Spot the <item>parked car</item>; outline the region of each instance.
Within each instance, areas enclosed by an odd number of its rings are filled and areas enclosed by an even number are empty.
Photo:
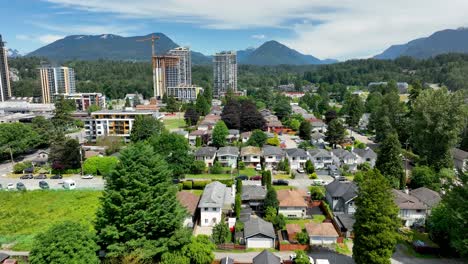
[[[255,175],[257,176],[253,176],[249,179],[252,180],[261,180],[262,178],[262,176],[260,175]]]
[[[34,172],[34,168],[32,167],[28,168],[27,168],[23,170],[23,173],[33,173]]]
[[[15,188],[14,184],[12,183],[8,183],[7,188],[7,190],[14,190]]]
[[[39,187],[42,189],[49,189],[49,186],[47,182],[45,181],[40,181],[39,183]]]
[[[236,179],[237,180],[248,180],[248,176],[244,175],[239,175],[241,176],[237,176]]]
[[[50,179],[62,179],[63,178],[62,175],[58,174],[51,176]]]
[[[85,175],[81,176],[82,179],[93,179],[94,176],[90,174]]]
[[[289,182],[287,180],[283,180],[279,179],[281,180],[273,180],[272,184],[275,185],[285,185],[285,186],[289,185]]]
[[[302,168],[298,168],[297,171],[299,173],[305,173],[304,169]]]
[[[32,174],[26,174],[24,175],[23,175],[19,178],[22,179],[33,179],[34,178]]]
[[[262,170],[262,168],[261,164],[257,164],[255,168],[255,170],[260,171]]]
[[[34,179],[47,179],[47,176],[44,174],[39,174],[39,175],[34,177]]]
[[[172,180],[173,184],[177,184],[181,182],[181,180],[179,179],[174,179]]]
[[[21,182],[18,182],[16,185],[16,189],[22,191],[26,190],[26,189],[25,185]]]
[[[76,189],[76,184],[74,180],[64,180],[63,183],[63,188],[66,189],[70,190],[75,189]]]

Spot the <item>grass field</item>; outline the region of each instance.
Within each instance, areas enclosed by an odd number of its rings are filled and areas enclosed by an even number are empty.
[[[186,126],[185,122],[183,118],[174,118],[172,119],[163,119],[163,123],[164,123],[166,129],[168,129],[168,130],[181,128]]]
[[[55,223],[67,220],[77,221],[87,225],[91,226],[95,218],[95,214],[99,204],[100,191],[80,190],[69,191],[63,190],[51,190],[48,191],[8,192],[0,192],[0,243],[1,247],[19,251],[30,250],[35,235],[46,230]]]

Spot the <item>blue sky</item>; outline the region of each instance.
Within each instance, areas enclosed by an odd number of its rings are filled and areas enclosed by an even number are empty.
[[[235,50],[258,46],[269,39],[277,40],[301,52],[322,58],[336,58],[341,60],[366,57],[379,53],[392,44],[404,43],[412,39],[429,35],[435,31],[450,28],[456,28],[468,25],[468,0],[449,0],[442,3],[434,0],[286,0],[162,0],[14,0],[0,8],[0,32],[10,48],[18,49],[23,53],[32,51],[67,35],[78,34],[89,34],[96,35],[110,33],[124,36],[143,35],[153,32],[163,32],[180,45],[188,45],[194,50],[209,54],[222,50]]]

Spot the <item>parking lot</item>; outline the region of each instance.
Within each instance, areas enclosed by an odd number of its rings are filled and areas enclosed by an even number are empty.
[[[34,179],[30,179],[22,180],[18,178],[7,177],[5,176],[0,176],[0,184],[4,190],[9,183],[13,183],[16,190],[16,184],[21,181],[25,186],[27,190],[35,190],[40,189],[39,184],[40,181],[46,181],[49,185],[49,189],[63,189],[63,183],[62,185],[64,179],[74,180],[76,184],[76,189],[93,189],[100,190],[104,189],[104,181],[102,177],[98,176],[91,179],[81,179],[81,175],[73,175],[75,176],[65,177],[62,179],[46,179],[42,180]]]

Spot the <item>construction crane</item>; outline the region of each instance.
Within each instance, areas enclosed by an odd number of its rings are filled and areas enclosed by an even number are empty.
[[[155,40],[161,39],[159,38],[161,37],[157,36],[152,35],[150,38],[140,39],[139,39],[135,41],[142,42],[151,40],[152,42],[152,57],[155,57],[156,56],[155,47]]]

